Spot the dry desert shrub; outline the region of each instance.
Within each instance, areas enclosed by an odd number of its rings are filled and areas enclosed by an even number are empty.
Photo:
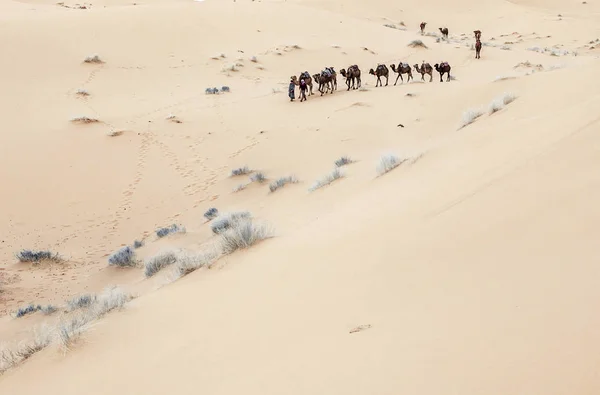
[[[219,215],[219,217],[211,223],[211,229],[214,234],[219,234],[230,228],[234,223],[242,219],[251,219],[251,213],[247,211],[240,211],[238,212],[226,213]]]
[[[233,192],[236,193],[241,191],[245,189],[250,184],[248,183],[243,183],[241,184],[240,184],[233,189]]]
[[[269,226],[265,224],[258,224],[254,222],[249,218],[242,218],[233,222],[232,226],[220,234],[220,249],[222,254],[230,254],[239,249],[244,249],[253,245],[262,240],[272,237],[273,233]]]
[[[144,273],[147,278],[151,277],[157,273],[164,268],[173,264],[177,262],[178,256],[175,251],[165,251],[146,260],[145,265],[144,263],[145,268]]]
[[[97,54],[96,55],[92,55],[87,57],[84,59],[84,63],[93,64],[100,64],[104,63]]]
[[[137,266],[137,262],[134,249],[141,247],[143,244],[138,241],[134,241],[134,248],[127,246],[123,247],[115,252],[109,256],[108,261],[109,265],[113,266],[124,267],[133,267]]]
[[[251,182],[255,182],[262,183],[266,181],[266,176],[261,172],[257,172],[253,174],[250,177]]]
[[[204,267],[209,267],[221,256],[217,248],[209,248],[202,252],[198,253],[182,255],[177,261],[174,267],[175,269],[175,273],[174,278],[177,279]]]
[[[349,164],[354,163],[354,160],[347,156],[342,156],[334,162],[334,165],[337,167],[341,167]]]
[[[84,97],[90,96],[89,92],[87,90],[83,89],[79,89],[76,91],[76,95]]]
[[[185,227],[177,225],[178,224],[173,224],[169,227],[164,227],[157,230],[156,229],[156,234],[158,238],[162,238],[169,235],[177,233],[185,233],[186,231]]]
[[[472,123],[484,114],[483,110],[479,108],[472,108],[465,111],[462,116],[462,120],[461,121],[458,129],[461,129]]]
[[[325,186],[329,185],[335,181],[345,176],[343,172],[339,167],[335,167],[332,171],[320,179],[315,182],[309,189],[310,192],[314,191]]]
[[[211,207],[213,208],[209,208],[204,214],[204,217],[209,221],[217,217],[219,213],[217,208]]]
[[[377,175],[381,176],[389,172],[397,167],[405,161],[402,160],[397,156],[393,154],[389,154],[381,157],[376,167]]]
[[[409,43],[408,46],[412,48],[422,48],[427,49],[428,47],[421,41],[423,40],[416,39],[418,40],[414,40]]]
[[[490,115],[502,109],[507,105],[511,103],[515,100],[517,96],[514,94],[509,92],[505,92],[500,96],[494,99],[490,104],[488,108],[488,112]]]
[[[273,192],[272,193],[288,184],[292,183],[296,183],[298,182],[297,178],[293,175],[285,177],[282,177],[272,182],[269,186],[270,192]]]
[[[245,167],[242,167],[234,169],[231,170],[231,177],[237,176],[250,174],[253,171],[247,166],[243,166]]]
[[[22,263],[32,263],[35,265],[45,261],[47,262],[60,263],[65,261],[58,253],[54,253],[50,251],[46,250],[33,250],[25,249],[20,251],[16,254],[16,258]]]
[[[79,123],[86,124],[95,123],[99,122],[99,120],[95,118],[91,118],[86,116],[76,116],[78,117],[71,118],[71,120],[70,121],[74,123]]]

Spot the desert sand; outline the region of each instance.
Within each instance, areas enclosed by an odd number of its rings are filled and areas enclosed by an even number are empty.
[[[0,351],[28,343],[37,327],[56,329],[70,315],[61,306],[72,297],[118,285],[136,298],[87,325],[67,350],[54,342],[0,375],[0,394],[282,394],[598,394],[600,390],[600,226],[600,80],[600,1],[423,0],[418,2],[356,1],[93,0],[88,3],[8,0],[0,3],[0,85],[0,183],[4,190],[0,216]],[[140,262],[172,248],[194,257],[218,239],[203,215],[212,206],[222,212],[247,211],[274,230],[272,236],[178,279],[168,267],[147,279],[142,268],[109,267],[109,255],[139,239],[145,244],[134,252]],[[344,78],[338,74],[338,90],[321,96],[317,90],[303,103],[286,97],[290,76],[331,66],[338,71],[354,64],[362,70],[362,89],[347,91]],[[452,81],[413,73],[414,81],[401,83],[391,72],[388,86],[375,87],[376,78],[367,72],[379,63],[422,62],[450,62]],[[63,256],[63,262],[20,263],[14,256],[22,249],[49,250]],[[313,191],[312,183],[331,172],[341,155],[355,160],[342,168],[344,177]],[[31,303],[59,306],[55,314],[34,313],[15,319],[14,311]],[[267,183],[249,182],[249,175],[231,176],[232,169],[246,166],[267,176]],[[382,176],[376,166],[386,154],[406,161]],[[268,182],[292,174],[299,180],[271,193]],[[158,239],[155,230],[175,223],[187,230]],[[473,30],[482,30],[482,59],[475,59]],[[207,94],[205,89],[224,86],[231,91]],[[442,40],[438,27],[449,27],[449,40]],[[482,114],[463,127],[468,112]],[[98,120],[91,123],[72,122],[78,116]],[[408,46],[420,39],[427,48]],[[425,36],[418,28],[426,20]],[[101,62],[84,62],[97,55]]]

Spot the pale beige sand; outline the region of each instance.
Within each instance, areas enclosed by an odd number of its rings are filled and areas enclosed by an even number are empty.
[[[597,78],[600,30],[600,4],[595,1],[424,1],[411,3],[303,1],[143,1],[134,6],[121,0],[94,2],[89,10],[69,9],[46,0],[0,4],[0,81],[3,87],[0,150],[3,203],[0,207],[0,310],[0,340],[23,340],[30,328],[49,319],[40,314],[16,320],[6,314],[29,302],[59,304],[72,295],[117,283],[140,295],[127,309],[102,319],[67,356],[51,347],[0,377],[1,394],[190,394],[285,393],[554,394],[598,394],[600,358],[598,264],[600,176],[600,83]],[[138,256],[145,258],[167,248],[201,249],[213,236],[202,215],[212,205],[223,211],[246,210],[274,225],[278,236],[157,290],[165,281],[164,274],[146,281],[141,269],[119,270],[107,267],[106,257],[121,246],[148,237]],[[347,92],[341,75],[334,95],[308,97],[307,103],[290,103],[286,96],[289,77],[307,69],[313,75],[325,66],[344,67],[355,63],[361,66],[364,91]],[[399,84],[377,89],[368,68],[401,60],[410,63],[450,61],[456,81],[440,83],[435,71],[432,83]],[[254,184],[235,194],[230,191],[248,177],[228,178],[230,169],[245,165],[264,171],[271,179],[294,173],[301,181],[269,195],[267,186]],[[65,264],[33,266],[16,263],[13,254],[21,248],[48,248],[68,258]],[[464,110],[485,107],[506,91],[519,97],[504,109],[457,131]],[[342,154],[355,158],[344,179],[309,194],[308,189]],[[377,179],[375,167],[380,156],[389,152],[419,159]],[[155,241],[154,229],[176,222],[186,226],[188,232]],[[424,19],[429,33],[448,25],[450,44],[416,32]],[[483,30],[483,59],[474,59],[472,30]],[[68,122],[74,116],[95,117],[102,122],[83,126]],[[205,87],[229,85],[231,93],[205,96]],[[526,50],[555,46],[570,53],[560,56]],[[514,67],[525,60],[545,70],[528,76],[531,67]],[[83,59],[98,53],[104,64],[83,64]],[[430,49],[407,48],[413,39],[421,39]],[[222,72],[224,65],[241,62],[238,72]],[[382,26],[406,24],[405,31]],[[88,97],[76,96],[78,88],[90,92]],[[166,120],[173,113],[182,123]],[[365,331],[348,333],[364,324]]]

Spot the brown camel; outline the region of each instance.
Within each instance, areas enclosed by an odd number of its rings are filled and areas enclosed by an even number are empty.
[[[317,89],[321,92],[321,96],[331,90],[331,94],[333,94],[333,76],[330,74],[322,72],[321,74],[315,74],[312,76],[313,80],[319,84],[319,88]],[[326,88],[325,92],[323,90],[324,86]]]
[[[420,69],[418,64],[415,64],[414,67],[417,73],[419,73],[422,75],[422,79],[424,82],[424,75],[427,74],[430,76],[430,82],[432,82],[432,74],[433,68],[430,64],[423,61],[421,66]]]
[[[371,67],[368,73],[377,77],[376,88],[378,85],[382,86],[381,77],[385,77],[386,79],[386,86],[388,86],[389,72],[388,67],[384,64],[378,64],[378,65],[374,71]]]
[[[447,40],[448,38],[448,28],[444,27],[445,28],[439,28],[440,32],[441,32],[443,37]]]
[[[440,82],[443,82],[442,78],[444,73],[447,73],[447,82],[449,82],[451,77],[450,78],[450,73],[451,67],[448,62],[442,62],[442,63],[438,65],[437,62],[434,66],[435,70],[439,72],[440,74]]]
[[[357,65],[349,65],[347,72],[345,69],[341,69],[340,72],[341,75],[346,78],[346,83],[349,91],[352,84],[352,89],[360,88],[361,84],[361,71]],[[358,85],[355,88],[355,79]]]
[[[403,84],[403,81],[402,74],[408,74],[407,82],[409,82],[411,78],[413,78],[412,74],[412,70],[409,64],[400,62],[397,68],[394,64],[389,65],[394,72],[398,73],[398,75],[394,84],[395,86],[399,77],[400,78]]]
[[[293,81],[295,85],[299,86],[300,84],[299,80],[304,79],[307,85],[309,92],[309,96],[313,94],[312,89],[313,91],[313,87],[312,80],[313,80],[310,75],[307,71],[303,71],[305,72],[300,73],[300,77],[299,79],[295,76],[292,77],[292,81]]]
[[[481,36],[481,32],[480,30],[476,30],[474,31],[475,37],[476,40],[480,40]]]
[[[424,33],[424,30],[426,26],[427,22],[421,22],[420,27],[421,35],[425,34]]]
[[[475,45],[476,55],[476,59],[480,59],[480,53],[482,46],[482,44],[480,40],[478,38]]]
[[[337,74],[333,67],[326,67],[325,70],[327,70],[331,75],[331,79],[332,89],[338,90],[337,89]],[[322,73],[323,75],[323,70]]]

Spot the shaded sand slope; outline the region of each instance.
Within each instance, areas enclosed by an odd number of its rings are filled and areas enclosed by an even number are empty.
[[[159,394],[175,391],[179,394],[258,392],[265,394],[321,392],[352,394],[376,393],[465,394],[569,393],[596,394],[600,388],[598,372],[600,346],[598,308],[598,212],[595,208],[600,195],[600,182],[596,171],[600,150],[597,134],[600,119],[594,110],[600,105],[594,65],[581,68],[571,80],[557,79],[553,86],[566,99],[560,103],[540,90],[553,79],[551,73],[532,76],[531,91],[497,114],[482,118],[412,164],[375,179],[320,218],[250,250],[227,258],[221,270],[198,272],[134,302],[127,311],[109,317],[88,334],[87,341],[63,358],[49,349],[1,379],[0,388],[7,393],[80,394],[82,387],[93,393]],[[321,192],[324,199],[337,199],[333,188]],[[582,98],[578,87],[585,83],[591,93]],[[360,325],[371,325],[363,331],[348,333]]]

